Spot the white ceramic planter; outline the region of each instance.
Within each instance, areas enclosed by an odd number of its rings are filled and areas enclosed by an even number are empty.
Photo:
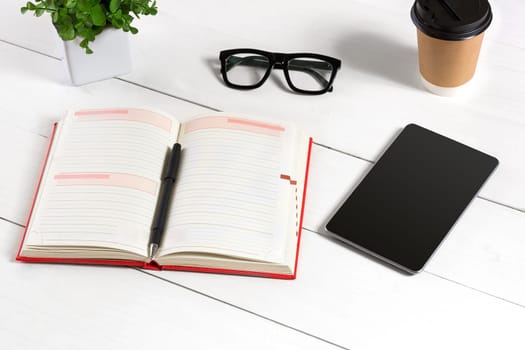
[[[79,46],[80,38],[70,41],[63,41],[64,51],[64,60],[70,81],[74,85],[81,85],[122,75],[130,72],[132,68],[129,40],[130,34],[113,28],[108,28],[98,35],[94,41],[88,45],[93,50],[93,54],[86,54],[84,49]]]

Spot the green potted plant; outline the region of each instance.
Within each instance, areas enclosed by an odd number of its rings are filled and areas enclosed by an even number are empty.
[[[133,21],[143,15],[157,15],[157,6],[155,0],[32,0],[20,9],[22,13],[31,12],[38,17],[48,13],[51,18],[52,22],[64,44],[64,57],[71,82],[75,85],[79,85],[128,73],[131,69],[131,59],[129,47],[128,33],[135,34],[139,31],[134,25]]]

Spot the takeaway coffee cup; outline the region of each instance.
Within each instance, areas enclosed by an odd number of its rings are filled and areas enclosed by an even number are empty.
[[[492,13],[488,0],[416,0],[411,10],[411,18],[417,29],[419,67],[423,85],[430,91],[436,94],[446,96],[452,96],[464,88],[474,75],[483,38],[484,33],[492,21]]]

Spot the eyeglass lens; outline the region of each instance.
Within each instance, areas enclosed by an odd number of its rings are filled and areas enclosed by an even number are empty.
[[[263,78],[270,67],[270,63],[268,58],[264,56],[251,53],[238,53],[230,56],[226,58],[226,70],[228,81],[233,84],[241,86],[252,86],[258,84]]]
[[[320,91],[326,89],[329,84],[333,70],[333,66],[329,62],[314,58],[294,58],[289,61],[287,66],[288,70],[288,74],[291,82],[296,88],[307,91]]]

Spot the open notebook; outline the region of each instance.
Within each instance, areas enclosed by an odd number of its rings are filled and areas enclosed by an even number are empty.
[[[223,114],[209,114],[182,124],[169,115],[142,109],[96,109],[70,111],[54,128],[44,166],[17,259],[21,261],[127,265],[159,269],[172,269],[242,274],[291,279],[295,278],[310,151],[311,139],[292,125],[259,121]],[[180,164],[173,194],[169,204],[166,227],[158,253],[152,262],[148,257],[150,231],[156,207],[165,160],[175,142],[182,144]]]

